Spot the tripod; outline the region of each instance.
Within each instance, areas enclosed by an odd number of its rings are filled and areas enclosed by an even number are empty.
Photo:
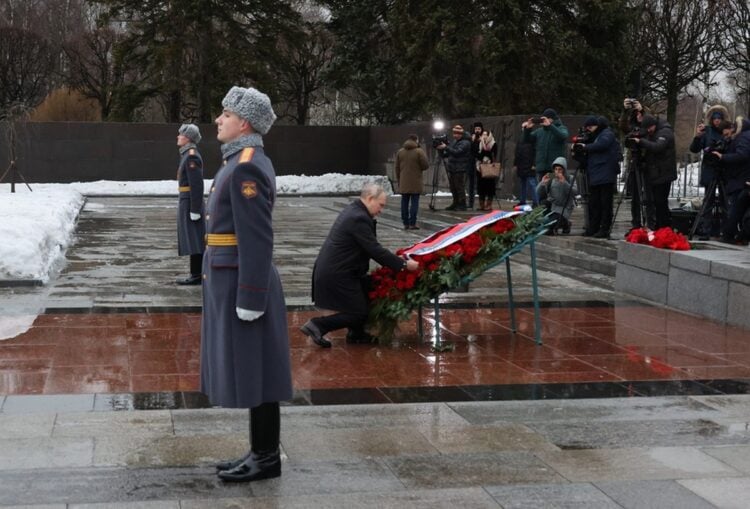
[[[16,122],[12,115],[19,114],[24,114],[20,109],[17,113],[14,108],[12,108],[9,115],[11,117],[7,120],[9,156],[10,163],[9,166],[0,178],[0,184],[4,181],[6,177],[10,174],[11,193],[15,193],[15,185],[19,178],[25,184],[29,191],[33,191],[16,165],[17,156],[16,151],[17,136],[16,129]]]
[[[718,217],[726,219],[726,193],[724,181],[720,177],[720,175],[715,175],[706,188],[702,205],[692,224],[688,237],[691,241],[695,233],[705,214],[710,208],[711,212],[711,223],[714,217]],[[715,195],[718,187],[718,197]],[[709,223],[709,233],[711,228]]]
[[[429,208],[432,212],[436,210],[435,205],[436,193],[438,188],[439,176],[439,171],[441,166],[444,166],[444,162],[442,157],[438,150],[434,149],[434,155],[435,155],[433,164],[432,187],[432,194],[431,199],[429,204]]]
[[[648,208],[647,194],[643,186],[643,178],[639,166],[640,162],[639,160],[640,154],[634,150],[630,150],[630,159],[624,179],[625,181],[625,189],[631,182],[631,176],[633,180],[632,185],[633,189],[631,199],[637,199],[639,203],[639,222],[641,226],[648,224]],[[618,200],[612,219],[610,226],[609,231],[613,231],[615,221],[621,205],[626,195],[624,188]]]

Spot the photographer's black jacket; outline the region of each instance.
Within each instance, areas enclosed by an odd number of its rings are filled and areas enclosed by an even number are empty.
[[[469,171],[473,171],[475,163],[475,158],[471,148],[471,140],[462,137],[461,139],[452,141],[445,149],[441,151],[441,156],[446,158],[446,168],[449,173],[459,173]]]
[[[670,124],[665,120],[658,118],[657,123],[656,130],[653,135],[642,138],[639,145],[644,153],[643,162],[643,170],[649,184],[661,184],[674,181],[677,177],[676,162],[675,139],[673,130]]]
[[[742,189],[745,181],[750,181],[750,120],[746,119],[742,123],[741,130],[734,136],[729,145],[720,162],[720,166],[725,170],[726,192],[731,194]]]

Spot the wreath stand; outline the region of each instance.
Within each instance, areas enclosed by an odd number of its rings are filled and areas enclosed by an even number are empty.
[[[510,261],[511,256],[522,251],[525,246],[529,246],[533,298],[535,337],[536,345],[542,345],[540,311],[538,285],[536,266],[536,259],[535,242],[538,238],[546,233],[548,228],[553,223],[545,223],[521,242],[514,246],[486,268],[482,273],[464,276],[455,287],[465,285],[482,275],[486,271],[504,262],[506,267],[508,294],[508,304],[510,312],[511,328],[512,333],[517,333]],[[435,322],[435,350],[441,350],[442,346],[440,331],[440,294],[433,299]],[[418,307],[418,333],[420,340],[424,340],[424,334],[422,321],[423,313],[423,306]]]

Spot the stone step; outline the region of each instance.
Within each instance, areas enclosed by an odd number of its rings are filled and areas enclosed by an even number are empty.
[[[555,236],[545,236],[539,239],[538,243],[558,248],[562,248],[580,252],[612,260],[617,260],[617,242],[611,240],[599,239],[574,235],[569,236],[565,235],[557,235]]]
[[[548,249],[549,245],[537,245],[537,268],[543,270],[551,272],[599,287],[612,290],[615,286],[616,260],[610,259],[559,247]],[[530,255],[527,249],[513,256],[514,261],[530,264]]]

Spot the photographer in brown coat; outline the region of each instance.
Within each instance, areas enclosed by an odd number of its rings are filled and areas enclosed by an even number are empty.
[[[423,189],[422,173],[429,168],[427,157],[423,149],[419,147],[417,134],[411,134],[396,154],[395,163],[395,174],[401,196],[401,217],[405,230],[414,229],[419,229],[416,223],[420,196]]]

